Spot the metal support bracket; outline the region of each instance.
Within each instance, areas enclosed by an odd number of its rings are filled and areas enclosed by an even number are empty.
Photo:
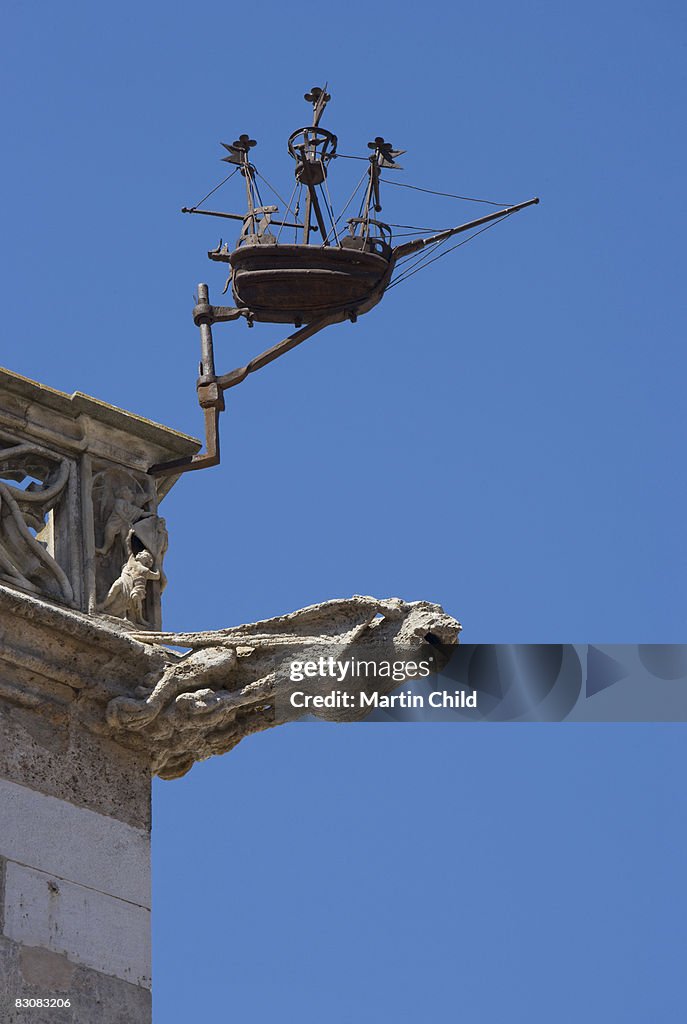
[[[282,341],[257,356],[247,364],[221,376],[217,376],[215,370],[212,324],[233,321],[242,316],[252,322],[251,310],[235,307],[213,306],[209,303],[208,285],[201,283],[198,287],[198,301],[193,310],[193,322],[199,327],[201,338],[201,359],[196,387],[199,405],[204,411],[205,451],[192,456],[153,465],[147,472],[154,476],[178,475],[185,472],[207,468],[220,463],[219,415],[225,408],[224,391],[241,383],[248,375],[265,366],[334,322],[333,318],[320,318],[303,327]]]

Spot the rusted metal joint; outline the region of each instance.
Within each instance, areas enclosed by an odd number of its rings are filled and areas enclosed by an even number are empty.
[[[242,316],[247,317],[249,312],[248,309],[236,307],[218,306],[214,306],[201,299],[194,307],[192,313],[193,319],[196,326],[207,325],[212,325],[215,323],[227,322],[235,320]]]
[[[197,393],[199,405],[204,409],[213,408],[224,412],[225,406],[223,391],[216,379],[208,381],[207,379],[200,378],[197,384]]]
[[[194,307],[192,313],[194,324],[197,326],[204,324],[212,325],[213,321],[213,308],[208,302],[198,302]]]

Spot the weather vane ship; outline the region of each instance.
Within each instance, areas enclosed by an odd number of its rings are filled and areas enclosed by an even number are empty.
[[[201,283],[193,316],[201,334],[201,365],[197,387],[200,405],[205,411],[206,453],[152,467],[150,473],[167,474],[202,468],[219,463],[218,416],[224,408],[223,392],[324,328],[347,319],[353,322],[378,304],[386,292],[457,246],[441,249],[449,239],[466,232],[474,232],[458,245],[525,208],[538,203],[538,198],[502,208],[477,219],[427,235],[425,228],[385,223],[374,216],[382,212],[381,193],[382,171],[402,169],[395,160],[404,153],[380,136],[368,143],[369,156],[348,156],[337,152],[337,136],[319,125],[330,96],[326,88],[313,87],[303,98],[313,106],[312,123],[291,133],[287,148],[295,163],[295,181],[289,201],[285,202],[256,168],[249,155],[257,142],[244,133],[232,143],[221,143],[229,154],[222,159],[235,169],[193,207],[182,207],[182,212],[242,222],[241,232],[233,251],[226,242],[207,252],[212,261],[228,263],[230,269],[224,292],[231,286],[235,306],[210,306],[207,285]],[[293,324],[297,331],[244,366],[220,377],[215,374],[212,324],[245,318],[250,327],[255,322]],[[341,212],[336,217],[327,182],[329,164],[337,158],[361,160],[368,166]],[[247,209],[243,215],[200,208],[206,201],[237,173],[244,178]],[[282,202],[285,212],[277,218],[279,207],[262,202],[260,180]],[[345,214],[357,199],[359,212],[342,223]],[[468,198],[422,188],[418,190],[463,200]],[[394,245],[393,229],[400,229],[403,240]],[[490,200],[470,200],[496,206]]]

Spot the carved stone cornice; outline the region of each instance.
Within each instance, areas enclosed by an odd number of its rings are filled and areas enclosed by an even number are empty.
[[[68,394],[48,387],[0,367],[0,427],[19,432],[22,436],[50,446],[58,445],[65,453],[76,455],[85,453],[145,472],[154,463],[195,454],[202,445],[197,439],[78,392]],[[160,497],[167,492],[177,478],[172,476],[161,480]]]
[[[17,705],[48,713],[61,712],[76,715],[85,727],[103,733],[107,703],[116,697],[131,693],[147,674],[164,670],[166,659],[163,650],[140,643],[114,621],[80,612],[0,585],[0,697]]]

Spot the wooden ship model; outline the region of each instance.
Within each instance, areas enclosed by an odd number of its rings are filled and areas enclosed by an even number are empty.
[[[395,160],[404,153],[380,136],[368,143],[368,156],[345,156],[337,152],[337,136],[319,124],[330,97],[326,88],[313,87],[304,97],[312,106],[312,123],[293,132],[288,139],[288,152],[295,162],[295,181],[290,198],[279,217],[279,206],[262,202],[260,181],[274,191],[249,157],[257,142],[244,134],[231,143],[221,143],[229,155],[222,158],[235,169],[195,206],[182,208],[182,212],[241,222],[241,232],[233,249],[223,242],[208,252],[209,260],[229,264],[225,293],[230,287],[235,306],[210,306],[207,285],[201,283],[193,316],[201,332],[201,365],[197,387],[200,405],[205,411],[207,452],[191,458],[150,467],[153,474],[178,473],[219,463],[218,415],[224,408],[223,392],[324,328],[347,319],[353,322],[380,302],[388,288],[394,286],[457,246],[441,249],[450,238],[471,231],[468,239],[540,200],[536,198],[501,208],[480,218],[425,236],[426,229],[385,223],[376,217],[381,211],[382,171],[401,169]],[[212,324],[245,318],[250,327],[256,322],[294,325],[297,331],[241,368],[220,376],[215,373]],[[361,160],[367,165],[356,189],[337,218],[326,183],[331,162],[340,158]],[[202,204],[235,174],[240,174],[245,185],[246,211],[242,214],[203,209]],[[354,199],[358,199],[358,215],[341,221]],[[394,242],[393,228],[402,228],[405,241]]]

